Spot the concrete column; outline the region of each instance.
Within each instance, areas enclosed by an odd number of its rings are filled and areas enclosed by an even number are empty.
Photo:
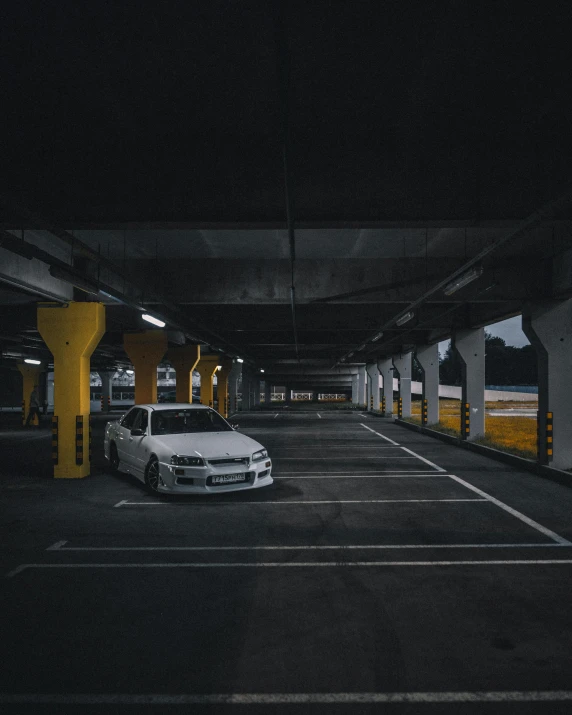
[[[422,400],[427,400],[427,425],[436,424],[439,420],[439,357],[438,344],[418,347],[416,353],[416,357],[423,371],[422,394]]]
[[[168,344],[167,334],[160,330],[150,330],[139,333],[124,334],[124,349],[132,363],[135,371],[135,404],[153,404],[157,402],[157,367],[166,353]]]
[[[170,348],[167,353],[167,358],[174,368],[176,373],[176,401],[183,403],[192,403],[192,373],[200,359],[200,345],[194,345],[190,344]]]
[[[238,410],[238,389],[242,374],[242,363],[234,362],[230,371],[228,380],[229,398],[229,414],[235,414]]]
[[[402,401],[402,417],[411,417],[411,384],[412,362],[412,352],[393,356],[393,364],[399,375],[399,396]]]
[[[358,404],[365,405],[367,400],[366,393],[367,384],[366,383],[367,378],[365,365],[361,365],[358,369]]]
[[[370,410],[380,411],[380,398],[381,376],[378,368],[377,363],[367,364],[368,386],[369,387],[368,394],[367,409]]]
[[[383,383],[383,395],[385,398],[386,406],[384,415],[388,417],[393,417],[393,369],[394,371],[393,363],[391,358],[384,358],[377,361],[378,369],[382,377]]]
[[[261,401],[260,397],[261,395],[261,381],[259,377],[255,375],[254,384],[254,407],[260,407]]]
[[[472,441],[485,435],[485,351],[484,328],[457,331],[452,337],[452,345],[460,357],[462,368],[462,399],[461,410],[465,404],[470,404],[469,423],[469,430],[465,432],[461,423],[461,438]]]
[[[224,417],[228,417],[229,411],[229,375],[233,365],[232,359],[226,357],[218,358],[221,369],[216,372],[217,384],[217,408],[219,413]]]
[[[90,302],[70,302],[65,307],[39,304],[37,314],[38,330],[54,359],[54,416],[57,420],[57,433],[52,440],[52,453],[54,461],[54,478],[83,478],[90,474],[89,447],[90,383],[90,357],[105,331],[105,307],[102,303]]]
[[[264,397],[264,401],[266,406],[270,406],[271,400],[272,387],[269,381],[266,380],[265,383]]]
[[[538,361],[538,372],[539,460],[541,464],[549,464],[556,468],[566,470],[572,468],[572,442],[571,436],[572,414],[572,298],[562,302],[546,301],[527,305],[523,313],[522,326],[523,330],[535,349]],[[552,413],[552,430],[548,429],[550,422],[547,418],[547,413]]]
[[[287,404],[291,404],[292,400],[292,388],[290,383],[285,384],[285,403]]]
[[[116,371],[97,371],[102,381],[102,412],[109,412],[112,399],[112,381]]]
[[[201,404],[213,407],[214,401],[213,378],[219,364],[221,364],[219,355],[206,355],[201,357],[195,369],[199,372],[201,380],[200,391],[200,398]]]
[[[42,409],[39,386],[41,366],[36,366],[26,363],[18,363],[18,369],[22,376],[23,380],[22,385],[22,423],[24,426],[30,410],[30,398],[35,387],[40,405],[40,412]],[[32,426],[39,426],[38,418],[35,414],[31,421]]]
[[[352,404],[356,405],[359,404],[359,378],[357,373],[352,375]]]

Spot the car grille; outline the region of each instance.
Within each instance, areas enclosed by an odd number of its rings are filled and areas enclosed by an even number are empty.
[[[193,485],[194,483],[194,479],[192,478],[182,477],[178,477],[176,481],[177,485]]]
[[[237,465],[242,465],[247,466],[249,463],[249,457],[236,458],[232,458],[227,458],[208,459],[208,463],[213,466]]]

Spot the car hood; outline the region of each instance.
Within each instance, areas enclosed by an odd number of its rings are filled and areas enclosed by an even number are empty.
[[[255,452],[264,448],[260,443],[244,435],[234,431],[230,432],[193,433],[151,436],[154,443],[164,448],[166,452],[188,456],[200,456],[206,459],[229,456],[234,457],[250,455]]]

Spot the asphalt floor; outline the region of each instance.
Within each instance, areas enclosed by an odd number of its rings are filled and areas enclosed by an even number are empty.
[[[0,711],[8,713],[81,712],[204,713],[465,713],[568,713],[572,711],[572,489],[400,427],[389,420],[355,412],[241,412],[230,420],[268,448],[273,464],[273,486],[233,494],[181,497],[152,497],[136,479],[109,474],[102,452],[104,418],[94,417],[92,476],[82,480],[51,479],[49,429],[22,429],[6,420],[0,427],[1,532],[0,571]]]

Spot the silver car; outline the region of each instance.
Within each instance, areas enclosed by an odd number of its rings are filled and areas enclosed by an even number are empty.
[[[145,483],[151,493],[217,493],[263,487],[274,483],[271,474],[272,464],[267,451],[260,443],[238,432],[218,413],[210,407],[186,403],[135,405],[120,420],[108,423],[105,430],[104,451],[113,471],[130,473]]]

